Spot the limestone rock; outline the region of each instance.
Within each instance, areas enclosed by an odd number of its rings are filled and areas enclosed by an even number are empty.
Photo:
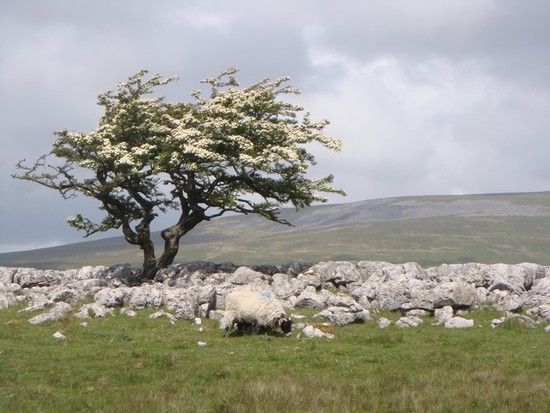
[[[406,312],[407,317],[408,316],[412,316],[421,317],[426,316],[430,314],[430,312],[422,309],[414,309]]]
[[[140,287],[131,287],[128,292],[128,306],[131,308],[141,309],[146,308],[156,308],[161,306],[163,301],[163,295],[161,290],[149,285],[144,285]]]
[[[446,321],[445,322],[445,327],[448,328],[466,328],[473,327],[474,325],[474,321],[470,319],[466,319],[461,317],[455,316]]]
[[[104,318],[113,315],[113,308],[107,308],[101,304],[95,303],[90,304],[86,304],[82,306],[78,312],[73,315],[78,319],[97,318]]]
[[[60,332],[58,331],[51,336],[56,340],[58,341],[62,341],[66,340],[66,336]]]
[[[103,288],[97,292],[94,296],[94,301],[98,304],[102,305],[109,308],[114,307],[122,307],[127,293],[127,289],[119,287],[120,288]]]
[[[320,312],[314,315],[313,318],[318,321],[327,321],[339,326],[341,326],[352,323],[361,323],[369,319],[369,311],[363,309],[357,310],[353,308],[340,306],[331,306]]]
[[[401,317],[396,323],[396,326],[402,328],[416,327],[418,326],[422,323],[422,319],[418,317],[412,316],[403,316],[405,317]]]
[[[309,286],[298,296],[294,306],[296,308],[311,308],[322,309],[325,305],[325,301],[321,295],[317,293],[313,287]]]
[[[377,324],[379,328],[384,329],[390,326],[392,322],[388,319],[383,317],[378,319]]]
[[[162,310],[160,310],[154,313],[149,316],[150,319],[167,318],[172,324],[176,324],[175,323],[176,318],[171,314]]]
[[[307,326],[303,328],[303,330],[299,333],[298,338],[302,337],[312,339],[320,338],[333,339],[335,335],[328,333],[326,333],[319,329],[311,325],[307,325]]]
[[[132,310],[125,307],[122,307],[120,310],[120,314],[130,317],[134,317],[138,314],[136,312]]]
[[[58,302],[48,311],[44,313],[38,315],[27,321],[31,324],[41,324],[45,322],[48,322],[60,320],[62,318],[71,311],[71,307],[68,303],[62,302]]]
[[[441,323],[444,323],[453,317],[453,308],[450,306],[443,306],[445,307],[435,309],[434,312],[434,316],[437,321]]]

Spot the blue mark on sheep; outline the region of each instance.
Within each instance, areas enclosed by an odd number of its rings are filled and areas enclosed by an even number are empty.
[[[263,291],[260,295],[262,299],[266,300],[270,300],[275,298],[274,294],[271,292],[267,291]]]

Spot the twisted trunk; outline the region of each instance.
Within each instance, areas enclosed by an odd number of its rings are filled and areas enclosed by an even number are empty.
[[[197,216],[191,215],[177,224],[162,231],[161,235],[164,240],[164,246],[163,251],[160,257],[156,258],[153,243],[150,238],[149,228],[144,228],[144,232],[140,246],[143,251],[144,255],[142,274],[142,280],[149,280],[153,279],[159,270],[167,267],[172,264],[179,250],[179,242],[181,238],[203,220],[203,216]]]

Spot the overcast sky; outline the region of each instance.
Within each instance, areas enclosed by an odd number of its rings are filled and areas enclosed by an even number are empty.
[[[341,155],[318,151],[319,164],[312,176],[334,173],[337,184],[349,193],[345,199],[333,197],[332,201],[340,202],[403,195],[536,191],[550,190],[550,177],[550,1],[429,0],[425,1],[205,1],[38,1],[0,0],[0,252],[63,244],[82,240],[82,235],[66,225],[65,218],[78,212],[94,217],[97,203],[88,199],[63,201],[57,194],[35,184],[11,179],[17,159],[32,159],[50,150],[53,130],[68,129],[87,131],[94,128],[99,114],[95,96],[142,68],[168,75],[178,75],[181,80],[165,92],[170,97],[186,100],[198,81],[231,66],[239,67],[242,85],[266,77],[290,76],[294,85],[304,90],[300,100],[316,117],[325,117],[332,121],[328,131],[344,141]]]

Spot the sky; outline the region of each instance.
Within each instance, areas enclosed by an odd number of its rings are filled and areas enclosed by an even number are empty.
[[[331,197],[330,202],[346,202],[385,197],[416,195],[541,191],[550,190],[550,41],[550,1],[475,0],[371,1],[278,0],[274,1],[166,1],[118,0],[28,2],[0,0],[0,253],[82,241],[82,234],[66,225],[66,217],[80,212],[89,217],[99,216],[95,200],[80,198],[64,202],[57,193],[32,183],[11,179],[18,159],[32,160],[51,149],[54,131],[65,129],[88,131],[95,128],[100,113],[95,97],[142,68],[166,75],[176,75],[181,79],[165,90],[166,97],[191,102],[190,91],[200,86],[199,81],[232,66],[240,68],[239,79],[244,86],[262,78],[289,76],[304,93],[297,99],[316,117],[332,121],[326,132],[343,140],[343,150],[339,154],[312,147],[319,163],[311,172],[311,178],[334,173],[336,185],[347,191],[347,197]],[[171,221],[163,218],[156,228]],[[100,236],[117,236],[114,231]]]

